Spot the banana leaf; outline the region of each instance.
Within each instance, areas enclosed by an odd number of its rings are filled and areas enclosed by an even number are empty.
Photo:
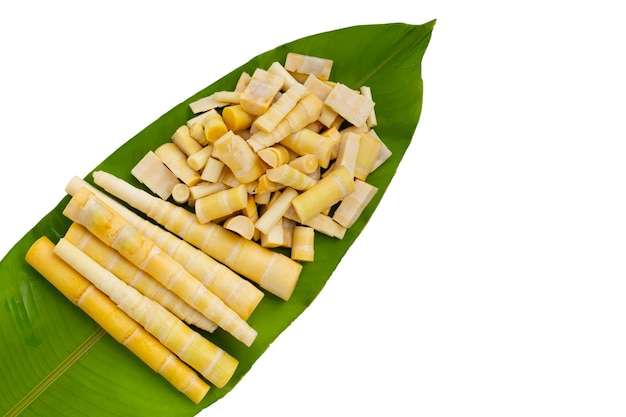
[[[55,242],[64,235],[70,223],[61,213],[69,200],[67,196],[18,241],[0,263],[0,416],[47,416],[54,415],[79,416],[127,415],[131,409],[134,416],[190,416],[196,414],[228,393],[243,377],[274,340],[308,307],[323,288],[344,255],[366,225],[393,177],[413,137],[422,109],[423,85],[420,67],[436,21],[420,25],[400,23],[352,26],[299,39],[259,55],[173,108],[124,144],[93,170],[106,170],[139,186],[129,171],[146,152],[168,140],[174,130],[192,116],[188,103],[216,91],[232,89],[243,70],[251,73],[256,67],[267,68],[274,61],[283,62],[289,51],[334,59],[331,79],[355,88],[368,84],[373,92],[378,120],[376,131],[393,153],[392,157],[368,177],[368,181],[380,189],[356,224],[340,240],[317,234],[315,244],[315,262],[305,264],[296,290],[287,303],[268,293],[248,321],[260,333],[251,347],[246,347],[221,330],[205,336],[240,360],[238,370],[227,386],[221,389],[213,387],[202,402],[196,405],[109,336],[24,261],[24,255],[33,242],[43,235]]]

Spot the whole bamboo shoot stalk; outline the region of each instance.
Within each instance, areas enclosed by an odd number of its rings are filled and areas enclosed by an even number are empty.
[[[55,254],[91,282],[100,290],[111,298],[123,311],[140,324],[175,354],[205,377],[208,381],[221,388],[230,380],[238,364],[236,359],[192,329],[157,302],[141,294],[136,289],[122,281],[64,238],[61,238],[53,250]]]
[[[203,315],[162,285],[152,277],[137,267],[113,249],[97,238],[81,225],[73,222],[63,238],[79,249],[100,265],[108,270],[127,284],[132,286],[144,295],[158,302],[182,320],[199,328],[212,332],[216,329],[217,325],[209,320]]]
[[[102,171],[97,171],[93,173],[94,182],[105,190],[155,220],[169,230],[235,271],[254,282],[271,293],[285,300],[289,299],[295,287],[302,269],[301,265],[284,255],[262,247],[255,242],[247,240],[215,223],[200,224],[193,213],[141,190],[110,174]]]
[[[253,328],[218,297],[209,290],[155,243],[135,228],[125,219],[104,203],[86,188],[82,188],[74,194],[62,213],[71,220],[82,225],[102,241],[116,250],[135,265],[151,275],[162,284],[203,314],[209,319],[243,343],[250,346],[256,337],[257,333]]]
[[[251,283],[205,253],[175,235],[144,219],[87,182],[75,176],[66,186],[66,193],[73,195],[82,187],[86,188],[111,207],[145,235],[154,241],[157,245],[180,263],[195,277],[220,298],[243,319],[247,319],[252,313],[263,297],[264,293]]]
[[[53,253],[54,245],[47,237],[40,237],[27,251],[25,258],[27,262],[74,304],[80,308],[117,341],[132,352],[154,371],[160,374],[177,389],[197,404],[204,398],[210,387],[197,373],[168,349],[159,341],[125,313],[108,297],[56,255]]]

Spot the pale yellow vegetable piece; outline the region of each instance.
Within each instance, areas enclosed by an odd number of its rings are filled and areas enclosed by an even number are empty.
[[[213,146],[212,144],[207,144],[209,145],[205,146],[200,150],[192,154],[187,158],[187,162],[191,169],[195,171],[202,171],[206,165],[207,162],[210,157],[212,152]]]
[[[267,132],[271,132],[286,116],[296,105],[301,98],[307,93],[307,89],[301,84],[295,83],[288,89],[275,101],[271,104],[267,111],[258,116],[252,124],[251,128]]]
[[[134,288],[122,281],[64,238],[61,238],[54,248],[54,253],[91,282],[100,290],[107,295],[127,314],[163,343],[169,349],[205,377],[208,381],[221,388],[230,380],[238,365],[238,361],[226,352],[192,329],[159,303],[143,295]]]
[[[281,184],[299,191],[310,189],[317,181],[306,174],[287,164],[283,164],[275,168],[267,169],[266,174],[267,178],[272,182]]]
[[[287,218],[296,221],[301,224],[312,228],[321,233],[334,238],[343,239],[347,230],[345,227],[339,224],[326,214],[321,212],[317,214],[305,221],[301,221],[292,206],[285,214],[285,218]]]
[[[245,184],[239,186],[216,192],[200,198],[195,201],[195,211],[198,222],[202,224],[216,220],[232,214],[242,209],[246,206],[248,193]]]
[[[373,128],[377,126],[377,117],[375,111],[375,109],[372,109],[372,111],[368,117],[366,123],[368,128]],[[360,90],[361,94],[373,101],[373,97],[370,86],[361,86]]]
[[[171,195],[173,188],[180,182],[178,178],[161,160],[153,151],[148,151],[144,157],[131,169],[131,174],[141,183],[161,198],[167,200]]]
[[[253,226],[264,234],[268,234],[273,227],[281,220],[284,214],[290,206],[292,200],[299,194],[296,190],[290,187],[286,187],[282,192],[276,192],[280,194],[269,206],[263,213]]]
[[[290,161],[288,165],[308,175],[314,174],[319,171],[319,165],[317,156],[314,154],[305,154],[307,155],[300,156]]]
[[[297,154],[301,156],[309,154],[314,154],[318,159],[318,163],[321,168],[327,168],[331,159],[331,155],[333,150],[334,144],[333,140],[309,129],[304,128],[292,134],[281,140],[280,144],[295,152]]]
[[[342,134],[336,127],[330,127],[319,134],[328,138],[332,141],[332,149],[330,157],[330,161],[336,159],[338,153],[340,142],[341,142]]]
[[[333,86],[317,77],[314,75],[309,75],[303,84],[304,87],[310,92],[314,94],[323,101],[328,97],[333,88]]]
[[[82,226],[76,223],[72,223],[64,237],[69,242],[75,246],[103,267],[127,284],[132,286],[144,295],[158,302],[182,320],[199,328],[212,332],[218,327],[212,322],[149,275],[137,267],[112,248],[108,246]]]
[[[192,169],[187,163],[187,156],[179,149],[177,145],[171,142],[161,144],[154,152],[159,159],[183,182],[189,186],[196,185],[200,180],[200,174]]]
[[[355,190],[354,180],[345,167],[341,166],[336,168],[328,175],[324,177],[309,189],[300,194],[292,200],[292,205],[296,212],[301,222],[305,222],[341,200]]]
[[[368,175],[372,172],[383,147],[383,143],[379,139],[368,133],[361,133],[360,136],[359,150],[356,162],[355,171],[355,178],[365,181]]]
[[[287,185],[280,183],[271,181],[268,176],[267,172],[259,178],[255,195],[260,196],[258,195],[263,195],[267,193],[272,193],[272,192],[284,189]],[[261,203],[261,201],[258,202]]]
[[[256,283],[262,288],[285,300],[289,299],[297,283],[302,267],[301,265],[282,254],[263,248],[255,242],[247,240],[217,224],[212,223],[200,224],[194,214],[185,209],[151,195],[106,172],[96,171],[93,175],[95,183],[110,193],[153,219],[171,231],[238,273]]]
[[[190,192],[191,198],[195,201],[204,197],[215,193],[221,191],[226,190],[230,187],[222,183],[205,182],[201,182],[196,185],[190,188]]]
[[[314,261],[314,245],[315,231],[312,227],[304,226],[295,226],[293,230],[293,242],[291,248],[291,258],[297,261],[303,261],[310,262]]]
[[[287,54],[284,66],[287,71],[300,74],[311,74],[316,76],[321,79],[328,80],[333,66],[333,61],[329,59],[296,53],[291,52]]]
[[[254,224],[250,218],[242,214],[240,215],[236,215],[229,218],[223,224],[224,228],[228,229],[249,240],[254,237],[255,231]]]
[[[344,166],[353,178],[355,174],[360,143],[360,135],[352,132],[348,132],[343,134],[339,147],[337,157],[335,161],[335,166]]]
[[[224,167],[224,163],[216,158],[210,157],[207,161],[205,166],[201,174],[201,180],[214,183],[218,183],[220,179]]]
[[[324,103],[312,93],[305,94],[271,132],[266,132],[260,131],[253,134],[248,140],[248,144],[257,152],[264,148],[279,142],[291,134],[298,131],[318,119]]]
[[[290,158],[290,154],[287,148],[278,144],[274,145],[261,150],[257,153],[262,160],[270,167],[275,168],[281,165],[288,163]]]
[[[153,370],[162,376],[179,391],[197,404],[204,398],[210,387],[196,372],[181,360],[145,329],[120,309],[115,303],[75,270],[54,254],[54,244],[45,236],[35,241],[25,255],[25,261],[36,270],[74,304],[80,308],[118,342],[127,348]]]
[[[205,137],[204,130],[201,122],[195,121],[190,123],[188,120],[187,125],[189,128],[189,133],[197,142],[203,146],[207,146],[208,142]]]
[[[213,96],[216,101],[223,103],[227,105],[232,104],[239,104],[241,97],[241,91],[220,91],[213,93]]]
[[[248,194],[248,200],[247,205],[241,210],[242,214],[249,218],[253,226],[253,234],[252,239],[258,241],[260,238],[260,231],[254,228],[254,224],[259,218],[258,210],[254,195]]]
[[[212,156],[222,161],[231,171],[239,183],[246,184],[255,181],[265,172],[266,167],[258,155],[250,148],[245,140],[231,131],[229,131],[215,142],[214,145]]]
[[[249,83],[252,77],[250,74],[245,71],[241,73],[239,78],[236,84],[234,91],[241,92],[242,92]]]
[[[217,108],[223,105],[223,103],[217,100],[213,94],[202,98],[190,103],[189,106],[193,113],[197,114],[206,112],[213,109]]]
[[[265,294],[251,283],[235,273],[229,268],[180,238],[138,215],[105,193],[78,177],[74,177],[66,186],[66,192],[73,196],[79,189],[84,187],[92,192],[121,215],[146,236],[154,241],[159,247],[176,260],[205,286],[221,299],[243,319],[247,319],[257,306]]]
[[[356,178],[355,183],[355,191],[343,199],[333,214],[333,220],[345,227],[350,228],[356,221],[362,213],[365,208],[369,203],[378,191],[377,187]]]
[[[392,154],[391,150],[389,149],[385,143],[381,140],[381,144],[382,146],[379,154],[372,168],[372,171],[376,170],[379,166],[383,164]],[[368,132],[368,134],[380,140],[380,138],[374,130],[373,129]]]
[[[250,346],[257,336],[257,332],[235,312],[191,274],[178,262],[170,256],[151,240],[134,227],[122,216],[105,204],[86,188],[81,188],[74,194],[62,213],[71,220],[82,225],[106,244],[112,247],[134,264],[149,274],[201,313],[247,346]],[[155,197],[159,201],[166,202]],[[181,210],[187,210],[179,206]]]
[[[276,75],[280,76],[284,79],[284,83],[282,89],[284,92],[293,86],[299,82],[285,69],[283,65],[278,62],[273,62],[268,68],[268,72],[272,73]]]
[[[284,78],[269,72],[258,67],[254,72],[248,84],[242,92],[240,99],[240,103],[244,110],[249,113],[255,115],[263,114],[269,107],[274,100],[276,95],[281,89],[284,83]]]
[[[179,127],[174,133],[171,138],[172,142],[176,144],[178,147],[185,155],[187,157],[201,150],[202,146],[196,139],[191,136],[189,127],[185,124]]]
[[[222,117],[228,129],[237,132],[250,128],[252,124],[256,118],[256,116],[252,114],[247,112],[241,105],[232,105],[224,108],[222,112]]]
[[[225,134],[229,130],[222,116],[215,110],[210,110],[207,114],[202,123],[204,132],[205,138],[208,143],[212,143],[216,141]]]
[[[175,185],[172,191],[172,197],[174,201],[178,204],[184,204],[189,200],[190,196],[190,187],[183,183],[179,183]]]
[[[338,113],[342,117],[353,125],[358,126],[365,125],[368,118],[374,109],[375,103],[369,98],[352,89],[341,83],[336,83],[333,89],[323,103],[327,105]]]
[[[285,236],[286,234],[283,222],[284,218],[281,218],[269,231],[268,233],[261,233],[261,237],[260,241],[262,247],[267,248],[276,248],[285,246]]]

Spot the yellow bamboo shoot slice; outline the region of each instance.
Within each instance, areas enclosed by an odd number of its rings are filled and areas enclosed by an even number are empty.
[[[296,158],[289,162],[288,165],[305,174],[310,175],[319,172],[319,165],[317,156],[314,154],[308,154]]]
[[[180,182],[178,178],[161,160],[153,151],[149,151],[131,170],[131,174],[141,183],[162,199],[167,200],[171,195],[173,188]]]
[[[256,117],[256,116],[252,114],[247,112],[241,105],[232,105],[224,108],[222,112],[222,117],[228,129],[236,132],[246,129],[250,128]]]
[[[230,230],[245,238],[246,239],[250,240],[255,236],[255,231],[254,224],[250,218],[242,214],[240,215],[232,216],[225,221],[223,225],[226,229]]]
[[[54,244],[46,237],[41,237],[30,247],[25,256],[26,262],[36,270],[74,304],[80,308],[118,342],[127,348],[153,370],[161,375],[177,389],[197,404],[204,398],[210,387],[196,372],[181,360],[152,335],[120,309],[110,298],[97,289],[94,285],[54,254]]]
[[[278,196],[269,206],[254,225],[254,227],[264,234],[269,234],[271,229],[281,220],[284,214],[290,206],[292,201],[298,194],[296,190],[290,187],[287,187],[281,192]]]
[[[199,223],[205,223],[219,219],[232,214],[240,210],[246,206],[247,202],[247,190],[245,185],[242,184],[236,187],[223,190],[203,197],[196,200],[195,205],[195,212]]]
[[[339,239],[343,239],[347,230],[345,227],[334,221],[331,217],[324,213],[320,212],[309,219],[301,222],[292,205],[287,211],[284,216],[286,218],[291,219],[303,225],[308,226],[325,235]]]
[[[377,118],[376,113],[374,107],[367,119],[366,124],[369,129],[373,128],[377,126]],[[373,101],[373,97],[371,89],[369,86],[361,86],[360,89],[361,94]]]
[[[292,205],[296,212],[301,222],[305,222],[341,200],[355,190],[354,180],[345,167],[341,166],[336,168],[328,175],[324,177],[309,189],[296,196],[292,201]]]
[[[202,146],[196,139],[191,136],[189,127],[185,124],[179,127],[174,133],[171,138],[172,142],[176,144],[178,147],[187,157],[201,150]]]
[[[343,133],[338,152],[335,162],[335,166],[344,166],[347,170],[350,176],[354,177],[358,158],[360,141],[360,135],[352,132]]]
[[[238,365],[238,361],[233,357],[185,324],[177,317],[157,302],[143,295],[135,289],[122,281],[64,238],[61,238],[54,248],[54,253],[91,282],[101,291],[109,296],[123,311],[140,324],[174,353],[204,376],[208,381],[221,388],[229,381]]]
[[[329,59],[296,53],[291,52],[287,54],[284,66],[286,70],[292,73],[303,74],[307,75],[312,74],[321,79],[328,80],[332,69],[333,61]]]
[[[278,62],[274,62],[268,67],[268,72],[272,73],[281,77],[284,79],[284,83],[282,89],[284,92],[290,88],[295,84],[298,84],[298,81],[285,69],[283,65]]]
[[[205,139],[207,143],[212,143],[216,141],[228,131],[228,128],[223,118],[217,111],[213,109],[207,112],[206,116],[202,122]]]
[[[357,178],[355,181],[355,191],[344,198],[335,211],[332,218],[338,223],[347,228],[350,228],[356,221],[377,192],[379,190],[374,186]]]
[[[206,165],[207,162],[210,157],[212,152],[213,146],[211,143],[206,146],[202,147],[202,149],[192,154],[187,158],[187,162],[191,169],[195,171],[202,171]]]
[[[284,83],[284,78],[269,72],[258,67],[254,72],[248,84],[242,92],[240,99],[240,103],[244,110],[249,113],[255,115],[263,114],[269,107],[273,101],[276,95],[281,89]]]
[[[222,161],[231,171],[239,183],[246,184],[256,180],[265,172],[266,167],[258,155],[250,148],[245,140],[231,131],[229,131],[215,142],[214,145],[212,156]]]
[[[268,165],[272,168],[275,168],[288,162],[289,162],[290,156],[288,149],[281,145],[275,143],[275,145],[265,148],[261,150],[257,153],[262,160]]]
[[[175,185],[172,191],[172,197],[174,201],[178,204],[183,204],[187,202],[190,197],[190,187],[183,183],[179,183]]]
[[[360,136],[359,149],[355,167],[355,178],[365,181],[368,175],[373,171],[384,144],[379,139],[368,133],[361,133]]]
[[[371,99],[348,87],[340,83],[336,83],[333,89],[324,102],[327,105],[337,112],[342,117],[353,125],[358,126],[365,125],[367,120],[374,108],[375,104]]]
[[[159,247],[176,260],[205,286],[221,299],[243,319],[248,319],[265,294],[254,285],[237,274],[229,268],[180,238],[136,214],[106,194],[80,178],[74,177],[66,186],[67,194],[74,195],[81,187],[88,189],[111,207],[145,235],[156,243]]]
[[[321,168],[327,168],[329,165],[334,144],[334,142],[329,138],[306,128],[303,128],[281,140],[280,144],[286,147],[301,156],[309,154],[314,154],[318,159],[318,163]]]
[[[274,102],[270,106],[267,111],[259,115],[252,124],[251,128],[261,130],[265,132],[271,132],[286,116],[296,105],[299,100],[307,93],[307,89],[302,84],[296,83],[286,91]]]
[[[215,183],[219,182],[221,176],[224,168],[224,163],[216,158],[210,157],[207,161],[205,166],[201,174],[201,180],[209,182]]]
[[[291,249],[291,258],[298,261],[303,261],[310,262],[314,261],[314,247],[315,229],[307,226],[295,226],[293,232],[293,241]]]
[[[252,328],[221,300],[192,275],[178,262],[161,249],[158,245],[135,228],[124,218],[104,203],[86,188],[81,188],[74,194],[62,213],[71,220],[82,225],[104,242],[115,249],[135,265],[154,277],[162,284],[244,344],[250,346],[258,333]],[[182,207],[174,206],[186,210]]]
[[[94,182],[105,190],[155,220],[169,230],[235,271],[246,277],[271,293],[285,300],[289,299],[295,288],[302,269],[301,265],[282,254],[263,248],[255,242],[246,239],[211,222],[200,225],[194,214],[185,209],[153,196],[106,172],[97,171],[93,173]]]
[[[306,174],[289,165],[282,165],[278,167],[269,169],[265,172],[267,177],[271,182],[282,184],[300,191],[310,189],[317,181]]]
[[[187,157],[176,144],[169,142],[158,147],[154,152],[159,159],[183,182],[189,186],[196,185],[200,180],[200,174],[189,167],[187,163]]]

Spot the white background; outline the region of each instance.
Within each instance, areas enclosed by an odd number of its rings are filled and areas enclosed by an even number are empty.
[[[625,126],[626,69],[623,14],[614,1],[467,1],[259,2],[85,2],[4,1],[0,7],[0,229],[0,257],[64,196],[64,186],[73,175],[83,176],[120,145],[173,106],[256,55],[296,38],[356,24],[403,22],[417,24],[438,19],[423,65],[425,92],[422,117],[409,150],[375,215],[313,305],[277,340],[231,393],[200,415],[229,416],[250,413],[277,416],[351,415],[428,416],[626,416],[626,269]]]

